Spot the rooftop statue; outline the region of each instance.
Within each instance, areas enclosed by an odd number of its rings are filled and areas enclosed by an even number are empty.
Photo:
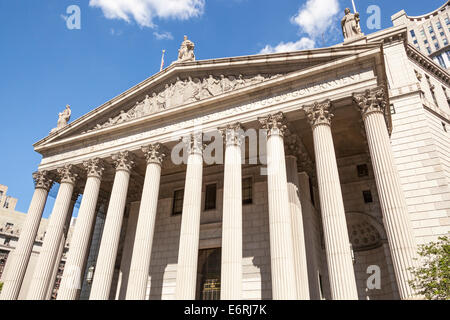
[[[66,107],[64,111],[60,113],[59,114],[59,118],[57,123],[57,127],[52,130],[51,133],[55,132],[66,126],[70,120],[71,114],[71,109],[69,105],[66,105]]]
[[[195,57],[194,52],[195,45],[192,41],[188,40],[187,36],[184,36],[184,41],[183,41],[179,50],[178,58],[177,62],[195,61]]]
[[[344,37],[345,40],[349,40],[363,36],[363,34],[361,30],[359,22],[360,22],[360,17],[358,11],[353,14],[349,8],[345,8],[345,15],[341,22],[341,25]]]

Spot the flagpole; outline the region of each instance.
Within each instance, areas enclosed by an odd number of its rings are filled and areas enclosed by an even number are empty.
[[[354,12],[355,14],[357,12],[354,0],[352,0],[352,1]]]
[[[164,67],[164,60],[165,50],[162,50],[162,55],[161,64],[160,71],[162,71]]]

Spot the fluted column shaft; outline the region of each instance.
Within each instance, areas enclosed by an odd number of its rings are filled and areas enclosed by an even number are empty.
[[[302,210],[299,193],[300,191],[300,186],[298,176],[297,158],[292,155],[287,155],[286,158],[287,180],[289,203],[292,222],[292,229],[294,256],[295,272],[298,300],[308,300],[310,299],[308,279],[308,274],[305,243],[305,236],[303,222]]]
[[[19,238],[18,243],[12,255],[8,273],[6,276],[0,297],[0,300],[14,300],[18,299],[20,291],[32,251],[36,238],[40,223],[47,199],[49,190],[54,182],[48,177],[48,172],[43,171],[33,174],[36,188],[31,202],[28,211],[26,219]]]
[[[58,169],[58,172],[61,177],[61,181],[60,186],[53,210],[51,214],[44,241],[34,273],[27,297],[28,300],[42,300],[46,299],[49,286],[51,282],[55,264],[60,247],[65,225],[71,204],[72,197],[77,175],[74,173],[71,165],[68,165],[63,168]]]
[[[63,275],[58,293],[57,300],[76,300],[80,291],[84,273],[84,264],[89,253],[89,249],[90,239],[95,219],[96,208],[100,189],[102,175],[104,168],[99,159],[94,159],[83,163],[87,170],[88,175],[78,216],[74,231],[72,236],[71,243],[66,262]]]
[[[242,258],[243,254],[242,215],[242,178],[241,141],[242,137],[241,132],[241,128],[239,124],[235,124],[222,130],[226,144],[224,170],[223,212],[222,229],[222,250],[221,273],[221,300],[238,300],[242,299]]]
[[[283,138],[286,127],[284,124],[284,115],[280,113],[260,120],[262,127],[268,131],[267,146],[268,197],[269,213],[270,247],[272,279],[272,294],[274,300],[293,300],[297,299],[297,293],[295,276],[293,243],[292,230],[292,222],[289,204],[287,185],[285,154]]]
[[[161,145],[157,144],[142,148],[147,158],[147,165],[144,184],[141,201],[131,262],[126,295],[126,300],[145,300],[148,282],[150,263],[156,218],[161,175],[161,165],[165,155]]]
[[[127,152],[122,152],[113,156],[113,160],[115,161],[116,171],[112,190],[104,227],[98,256],[90,295],[90,300],[108,300],[109,298],[116,260],[125,208],[130,177],[130,171],[134,164],[131,159],[131,155]]]
[[[203,161],[201,139],[192,136],[189,142],[186,178],[185,184],[183,205],[179,247],[176,284],[176,300],[194,300],[196,291],[197,270],[200,226],[203,165]]]
[[[416,266],[415,258],[417,250],[410,223],[406,201],[401,185],[399,175],[395,163],[385,120],[384,115],[386,104],[384,89],[380,88],[355,97],[355,98],[361,110],[365,127],[375,178],[386,230],[399,292],[401,299],[413,298],[416,294],[409,284],[409,280],[414,278],[408,268]]]
[[[305,108],[312,126],[316,163],[316,167],[322,217],[327,260],[332,299],[337,300],[356,300],[358,297],[347,225],[335,152],[331,129],[331,120],[333,116],[330,112],[331,105],[330,101],[322,104],[315,104],[314,106]]]

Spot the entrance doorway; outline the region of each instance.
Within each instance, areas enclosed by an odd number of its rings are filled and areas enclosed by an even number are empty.
[[[196,300],[220,300],[220,294],[221,256],[221,248],[215,248],[211,249],[199,250],[198,264],[197,285],[197,291]]]

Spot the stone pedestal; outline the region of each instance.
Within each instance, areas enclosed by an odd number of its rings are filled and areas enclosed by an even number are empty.
[[[52,179],[49,176],[48,172],[44,171],[33,174],[33,178],[35,182],[35,190],[27,215],[26,219],[19,238],[17,246],[12,254],[8,273],[4,283],[0,297],[0,300],[14,300],[18,299],[23,280],[24,279],[28,264],[36,238],[40,223],[47,199],[49,191],[53,183]]]

